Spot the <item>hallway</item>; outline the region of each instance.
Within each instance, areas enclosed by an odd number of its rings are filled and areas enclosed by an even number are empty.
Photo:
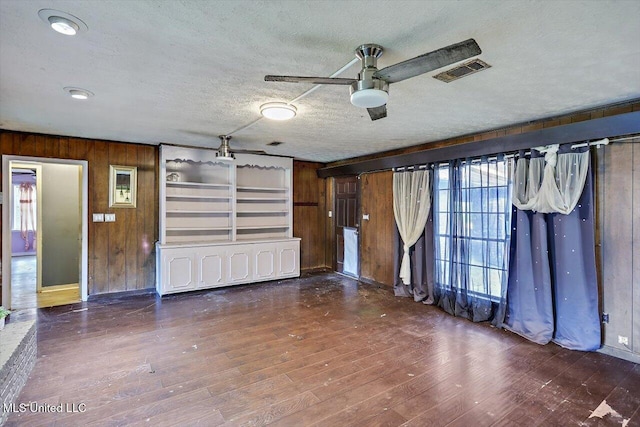
[[[46,290],[40,293],[36,293],[36,280],[37,268],[36,255],[31,256],[16,256],[12,257],[11,278],[12,285],[11,290],[12,294],[11,298],[12,302],[11,306],[13,310],[17,310],[50,307],[75,303],[80,301],[80,293],[78,285],[74,288],[66,287],[55,287],[51,290]]]

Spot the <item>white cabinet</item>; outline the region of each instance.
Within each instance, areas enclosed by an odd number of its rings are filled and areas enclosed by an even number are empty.
[[[299,239],[293,238],[292,191],[292,176],[293,162],[291,158],[237,153],[235,161],[218,160],[215,150],[160,145],[160,208],[156,287],[159,294],[163,294],[299,276]]]
[[[293,238],[273,241],[240,242],[212,245],[207,244],[179,245],[157,245],[157,253],[160,264],[156,287],[158,294],[162,295],[178,292],[265,281],[300,276],[299,255],[300,238]]]

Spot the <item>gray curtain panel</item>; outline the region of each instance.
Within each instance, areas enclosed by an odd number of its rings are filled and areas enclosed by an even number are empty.
[[[512,234],[505,324],[506,328],[539,344],[545,344],[551,341],[570,349],[590,351],[601,347],[601,331],[595,258],[592,172],[589,166],[583,192],[577,205],[570,214],[545,214],[513,208]],[[569,148],[561,147],[561,153]]]

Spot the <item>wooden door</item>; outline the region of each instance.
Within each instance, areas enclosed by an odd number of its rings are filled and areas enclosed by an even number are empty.
[[[358,228],[358,180],[356,176],[349,176],[345,177],[340,177],[335,179],[335,230],[336,252],[336,270],[341,273],[344,272],[344,246],[343,227],[350,227]]]

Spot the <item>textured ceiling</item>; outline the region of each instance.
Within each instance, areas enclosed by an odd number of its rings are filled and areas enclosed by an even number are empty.
[[[378,43],[386,49],[378,64],[381,68],[468,38],[475,38],[484,52],[479,57],[493,67],[448,84],[432,78],[437,71],[391,85],[387,119],[371,122],[366,111],[350,105],[346,86],[323,86],[297,102],[298,116],[289,122],[273,122],[263,119],[233,134],[232,148],[257,149],[303,159],[327,162],[477,132],[602,105],[640,98],[640,1],[501,1],[300,1],[78,0],[74,1],[0,0],[0,128],[81,137],[155,144],[162,143],[218,147],[218,134],[228,134],[260,118],[258,107],[268,101],[291,101],[313,85],[263,82],[264,74],[328,76],[352,60],[354,47],[363,43]],[[43,8],[57,9],[81,18],[89,30],[71,38],[52,32],[37,14]],[[73,100],[62,89],[67,86],[83,87],[96,94],[85,102]],[[340,75],[355,78],[360,66],[354,65]],[[265,145],[274,140],[285,142],[276,148]]]

